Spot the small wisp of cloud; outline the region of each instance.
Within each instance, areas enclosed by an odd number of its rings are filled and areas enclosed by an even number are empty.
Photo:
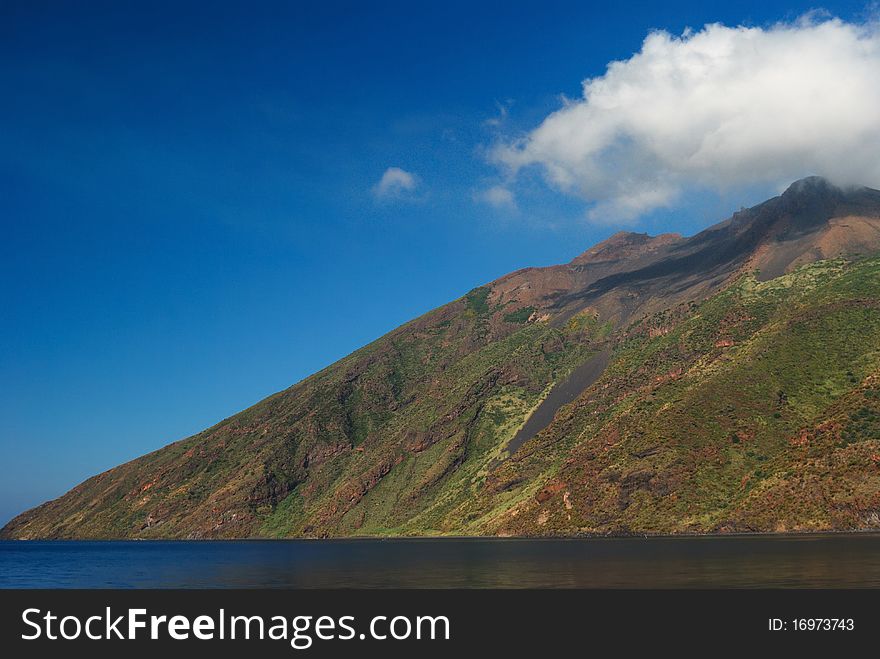
[[[475,192],[473,196],[474,200],[481,203],[487,204],[495,209],[513,211],[517,210],[517,206],[514,194],[510,189],[502,185],[496,185],[486,189]]]
[[[387,200],[411,198],[416,192],[420,185],[420,179],[414,174],[398,167],[388,167],[383,174],[378,182],[372,189],[373,196],[378,200]]]
[[[583,81],[583,97],[567,101],[532,130],[519,138],[504,137],[489,151],[489,159],[501,169],[507,181],[515,181],[523,170],[537,170],[551,188],[583,199],[588,205],[588,219],[599,223],[630,223],[654,209],[675,206],[687,191],[706,190],[721,193],[744,186],[783,184],[809,174],[821,174],[836,182],[879,186],[880,178],[880,31],[874,19],[855,24],[814,12],[794,22],[762,27],[708,25],[698,31],[686,30],[680,37],[661,30],[649,34],[636,54],[626,60],[609,63],[603,75]],[[496,202],[507,203],[504,192],[492,193]]]
[[[496,101],[495,103],[497,114],[487,119],[483,122],[483,126],[490,129],[497,129],[502,127],[506,123],[510,109],[513,104],[513,99],[508,99],[503,102],[504,103]]]

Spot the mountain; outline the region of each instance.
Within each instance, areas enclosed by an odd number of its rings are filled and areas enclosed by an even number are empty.
[[[387,535],[549,535],[858,529],[880,527],[880,191],[862,187],[840,188],[818,177],[796,182],[782,194],[691,237],[620,232],[564,265],[516,271],[406,324],[307,379],[202,432],[96,476],[61,496],[15,518],[0,533],[5,538],[180,538]]]

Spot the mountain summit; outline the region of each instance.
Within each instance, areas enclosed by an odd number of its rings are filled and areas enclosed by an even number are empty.
[[[469,534],[546,535],[858,529],[880,527],[880,202],[880,191],[862,187],[842,188],[814,176],[794,183],[782,194],[690,237],[620,232],[564,265],[516,271],[406,324],[307,379],[202,432],[89,479],[61,497],[22,514],[1,530],[5,538],[174,538]]]

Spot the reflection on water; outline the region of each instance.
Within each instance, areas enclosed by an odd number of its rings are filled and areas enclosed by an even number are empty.
[[[136,588],[261,587],[308,588],[626,588],[763,587],[880,587],[880,533],[839,535],[654,538],[612,538],[544,540],[508,539],[421,539],[385,540],[160,542],[0,542],[0,588]]]

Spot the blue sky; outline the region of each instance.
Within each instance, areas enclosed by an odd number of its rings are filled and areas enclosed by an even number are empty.
[[[630,58],[655,27],[675,34],[713,22],[762,26],[802,15],[812,5],[782,2],[569,3],[546,1],[526,3],[313,3],[195,3],[3,2],[0,8],[0,306],[0,523],[26,508],[61,494],[86,477],[202,429],[315,371],[415,316],[518,267],[565,262],[618,229],[624,223],[589,221],[586,200],[525,173],[513,179],[492,158],[494,145],[531,131],[560,106],[560,94],[577,99],[583,79],[603,75],[610,60]],[[691,233],[775,192],[778,181],[750,181],[729,192],[684,191],[673,205],[648,209],[626,225],[639,231]],[[823,3],[823,7],[845,20],[862,20],[865,3]],[[415,177],[379,195],[379,179],[393,166]],[[515,205],[485,203],[485,191],[500,186],[515,192]]]

